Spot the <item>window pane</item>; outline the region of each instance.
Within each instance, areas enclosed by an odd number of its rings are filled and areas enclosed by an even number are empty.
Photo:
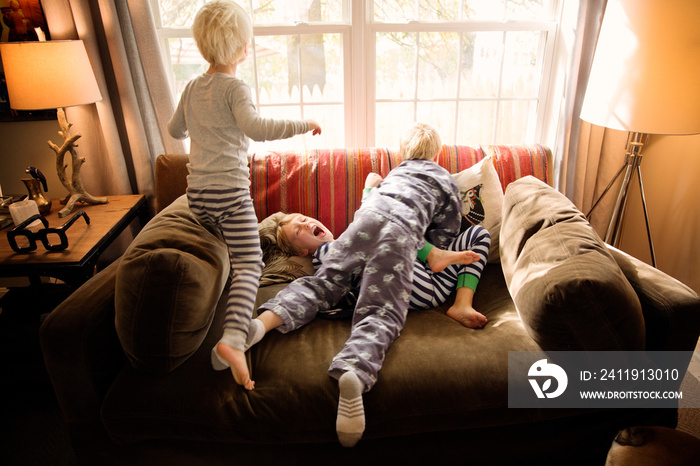
[[[414,103],[393,102],[388,103],[376,103],[376,134],[375,138],[377,147],[387,147],[398,148],[400,136],[416,121],[414,114]]]
[[[197,12],[206,2],[206,0],[158,0],[161,24],[165,28],[190,28]]]
[[[301,103],[299,88],[302,81],[304,92],[304,101],[317,102],[343,102],[344,90],[341,37],[337,34],[307,34],[305,35],[275,36],[262,36],[255,39],[255,50],[257,59],[258,77],[261,104]]]
[[[419,38],[418,93],[418,99],[442,98],[447,97],[456,98],[457,70],[459,65],[460,33],[420,33]]]
[[[502,96],[537,97],[539,89],[542,70],[542,64],[539,56],[540,42],[544,33],[536,32],[508,32],[506,36],[505,55],[503,69]]]
[[[258,81],[261,104],[280,103],[299,103],[298,83],[290,82],[289,77],[290,73],[288,55],[288,47],[287,42],[291,39],[287,36],[264,36],[255,38],[255,50],[257,63]],[[298,76],[298,71],[294,74]]]
[[[415,95],[415,70],[417,34],[409,33],[376,33],[376,99],[413,99]]]
[[[342,0],[253,0],[254,24],[294,24],[298,22],[304,22],[308,23],[317,22],[340,22],[343,20],[342,9]]]
[[[526,0],[522,1],[506,1],[506,19],[531,20],[551,20],[553,16],[554,10],[552,7],[552,0]]]
[[[456,20],[461,18],[468,2],[463,0],[374,0],[374,15],[375,21],[384,22],[401,22],[415,20],[426,20],[430,21],[441,20]]]
[[[468,102],[460,102],[457,126],[457,134],[455,140],[455,144],[468,145],[490,144],[494,142],[493,138],[494,124],[496,116],[496,101],[470,101]]]
[[[317,136],[312,136],[311,133],[305,133],[304,138],[306,149],[335,148],[341,148],[346,147],[345,140],[345,130],[344,109],[344,105],[306,105],[304,108],[304,119],[311,119],[316,121],[322,126],[322,134]]]
[[[189,38],[182,38],[180,39],[169,39],[168,42],[174,80],[174,87],[175,95],[179,98],[185,86],[191,79],[204,72],[208,69],[208,65],[199,52],[193,39]]]
[[[454,130],[456,102],[426,102],[417,104],[417,110],[416,121],[428,124],[432,126],[437,130],[441,137],[443,144],[454,144],[455,138]]]
[[[301,66],[305,102],[344,102],[344,87],[342,43],[342,36],[338,34],[311,34],[300,36],[301,44]],[[298,51],[294,51],[294,58],[298,57]]]
[[[513,19],[525,20],[530,19],[549,19],[551,0],[521,0],[517,1],[503,0],[374,0],[374,20],[380,22],[429,21],[469,20],[492,20]]]
[[[503,50],[503,32],[478,32],[464,35],[462,63],[460,90],[460,97],[466,98],[481,97],[497,97],[501,70],[501,65]]]
[[[380,22],[396,22],[407,21],[415,19],[417,15],[416,5],[416,1],[386,0],[374,0],[374,20]]]
[[[499,117],[499,121],[496,134],[496,141],[500,144],[527,143],[535,142],[534,139],[536,119],[537,103],[535,100],[527,101],[504,101],[500,103]]]

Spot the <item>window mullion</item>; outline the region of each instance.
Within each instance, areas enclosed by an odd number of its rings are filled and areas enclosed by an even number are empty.
[[[460,33],[458,56],[458,64],[456,72],[457,73],[456,80],[455,110],[454,129],[454,138],[453,143],[456,144],[457,136],[458,132],[459,118],[460,94],[461,90],[461,70],[463,65],[463,61],[462,52],[464,44],[464,33]]]
[[[418,90],[419,70],[420,48],[420,32],[416,32],[416,49],[415,56],[414,79],[414,108],[413,121],[417,121],[418,109]]]
[[[296,35],[297,39],[297,43],[296,45],[297,51],[297,55],[298,87],[300,95],[299,94],[299,99],[300,115],[301,119],[304,119],[304,104],[303,87],[302,64],[302,56],[301,35]]]
[[[505,61],[506,49],[507,31],[503,31],[502,36],[503,36],[502,45],[500,65],[499,76],[496,100],[496,109],[495,114],[494,125],[491,144],[495,144],[497,140],[497,136],[501,111],[503,76]]]
[[[350,53],[348,65],[349,69],[344,75],[350,77],[349,91],[351,95],[347,102],[350,110],[346,112],[347,122],[351,126],[348,140],[351,146],[361,147],[374,145],[375,96],[374,91],[374,61],[375,57],[373,31],[369,24],[369,11],[370,5],[363,1],[352,1],[351,13],[352,27],[350,31]]]

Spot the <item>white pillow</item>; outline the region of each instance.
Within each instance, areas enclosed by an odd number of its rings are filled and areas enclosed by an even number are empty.
[[[488,262],[499,262],[499,238],[501,223],[501,212],[504,197],[501,184],[493,163],[493,159],[490,155],[471,167],[453,175],[459,188],[462,205],[463,215],[470,224],[483,226],[489,231],[491,238],[491,244]]]

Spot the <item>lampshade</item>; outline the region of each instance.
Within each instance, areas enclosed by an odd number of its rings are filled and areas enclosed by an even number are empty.
[[[0,44],[0,55],[2,59],[11,107],[17,110],[31,110],[48,109],[93,103],[102,99],[83,42],[79,40],[71,41],[13,42]]]
[[[700,0],[608,0],[581,114],[582,119],[600,126],[633,132],[655,134],[700,134],[700,26]]]

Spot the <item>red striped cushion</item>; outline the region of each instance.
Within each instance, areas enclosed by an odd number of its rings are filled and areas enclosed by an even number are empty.
[[[365,148],[361,149],[344,149],[273,152],[260,155],[254,154],[251,160],[251,190],[256,211],[259,221],[278,211],[297,212],[318,219],[331,230],[337,238],[352,220],[355,211],[359,208],[365,179],[370,172],[376,172],[384,176],[401,161],[397,150],[384,148]],[[551,154],[550,149],[540,145],[500,145],[479,147],[463,146],[444,146],[437,159],[438,163],[452,173],[457,173],[472,166],[490,154],[494,155],[494,162],[504,190],[509,183],[523,176],[532,175],[551,185],[548,173]]]

